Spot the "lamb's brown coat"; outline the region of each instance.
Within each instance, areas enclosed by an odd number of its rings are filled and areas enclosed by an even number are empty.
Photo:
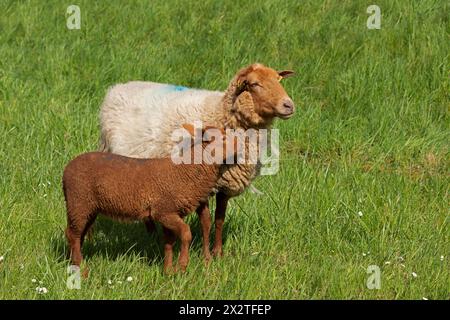
[[[85,234],[99,213],[121,220],[142,220],[149,219],[160,222],[163,226],[166,241],[165,248],[165,271],[171,270],[172,262],[172,248],[175,240],[174,235],[178,236],[182,243],[179,264],[182,270],[186,268],[188,261],[188,249],[191,238],[190,227],[181,219],[186,215],[195,210],[200,204],[206,202],[214,187],[220,174],[220,164],[174,164],[170,158],[152,159],[137,159],[108,153],[92,152],[83,154],[75,158],[66,166],[63,176],[63,187],[67,210],[68,226],[66,230],[66,235],[70,245],[72,263],[79,266],[82,260],[81,247]]]

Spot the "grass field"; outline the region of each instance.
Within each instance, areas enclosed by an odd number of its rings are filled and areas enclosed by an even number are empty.
[[[206,0],[187,4],[183,1],[75,1],[81,7],[81,30],[66,29],[66,8],[72,1],[0,1],[0,257],[0,299],[342,299],[450,299],[449,163],[450,40],[449,1],[374,1],[382,10],[381,30],[368,30],[366,9],[373,1],[226,1]],[[196,214],[189,218],[194,237],[188,273],[166,277],[162,271],[163,252],[159,236],[147,234],[142,224],[121,224],[100,218],[93,240],[86,243],[83,251],[91,272],[79,291],[66,289],[67,248],[63,232],[66,220],[61,178],[64,165],[77,154],[96,149],[99,135],[98,110],[107,88],[114,83],[136,80],[156,81],[212,89],[224,89],[237,69],[256,60],[277,69],[295,69],[298,75],[283,83],[298,107],[295,117],[274,125],[280,129],[281,153],[279,174],[257,178],[254,184],[264,195],[247,192],[231,201],[225,228],[225,256],[205,267],[202,260],[200,230]],[[369,265],[380,266],[382,288],[370,290],[366,287]],[[36,293],[37,286],[48,288],[47,294]]]

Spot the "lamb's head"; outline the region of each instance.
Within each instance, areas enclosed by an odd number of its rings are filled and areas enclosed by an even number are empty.
[[[186,123],[181,126],[191,135],[191,148],[193,148],[195,153],[195,145],[201,143],[202,145],[202,159],[208,164],[215,164],[234,163],[240,154],[240,150],[238,148],[238,141],[234,136],[228,137],[224,129],[206,125],[201,128],[201,133],[191,124]]]
[[[293,101],[288,95],[280,82],[283,79],[293,75],[294,71],[277,71],[260,64],[256,63],[240,70],[232,81],[229,88],[229,93],[233,92],[234,96],[233,106],[232,110],[239,113],[243,113],[244,117],[252,122],[269,123],[275,118],[288,119],[294,114],[295,108]]]

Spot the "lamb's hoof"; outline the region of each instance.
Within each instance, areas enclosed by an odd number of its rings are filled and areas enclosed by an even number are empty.
[[[207,267],[210,263],[211,263],[212,259],[211,253],[210,255],[208,252],[208,254],[204,256],[204,262]]]
[[[215,258],[219,258],[223,257],[223,252],[222,248],[214,248],[213,247],[212,254]]]

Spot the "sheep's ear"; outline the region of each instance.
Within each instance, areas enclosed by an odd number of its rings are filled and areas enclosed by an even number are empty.
[[[279,81],[280,81],[285,78],[291,77],[295,75],[295,72],[291,70],[284,70],[282,71],[278,71],[278,75],[280,76]]]
[[[191,124],[183,124],[182,127],[186,130],[188,131],[191,136],[195,136],[195,129],[193,125]]]

